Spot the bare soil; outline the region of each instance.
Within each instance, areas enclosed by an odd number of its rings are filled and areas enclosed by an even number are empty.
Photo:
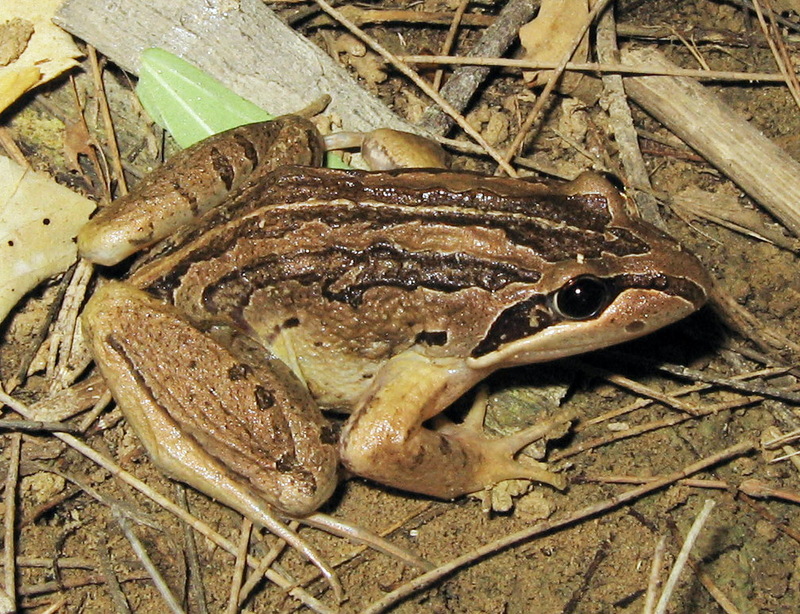
[[[666,538],[667,563],[672,563],[691,525],[707,499],[716,503],[667,610],[674,614],[733,612],[789,614],[800,611],[800,506],[779,498],[753,499],[737,489],[745,479],[756,479],[779,491],[800,494],[799,468],[788,461],[770,462],[778,452],[763,450],[729,460],[696,476],[703,481],[678,484],[505,549],[462,568],[398,605],[394,611],[444,613],[641,613],[656,541]],[[356,479],[344,483],[323,511],[381,533],[435,563],[443,563],[546,519],[555,520],[633,488],[638,481],[671,473],[739,442],[760,442],[771,427],[785,433],[797,428],[796,406],[759,397],[737,407],[669,424],[665,419],[682,417],[679,411],[655,403],[594,424],[590,420],[635,403],[640,398],[571,362],[542,368],[526,366],[490,378],[490,422],[500,430],[535,423],[553,397],[537,395],[543,380],[563,383],[561,405],[579,408],[579,417],[570,433],[548,445],[550,457],[570,481],[564,493],[535,484],[508,512],[487,512],[476,498],[442,502],[391,490]],[[193,613],[202,611],[188,587],[201,581],[210,612],[225,611],[235,560],[195,533],[201,579],[187,569],[188,535],[180,521],[48,435],[23,435],[16,537],[22,612],[40,612],[63,597],[61,612],[114,612],[102,562],[106,554],[133,612],[166,612],[166,608],[107,505],[61,476],[69,476],[149,518],[157,528],[136,524],[135,531],[168,584]],[[694,186],[758,211],[731,183],[634,106],[636,127],[673,145],[642,139],[646,160],[670,232],[702,259],[718,284],[763,325],[796,342],[800,326],[800,276],[795,253],[699,219],[682,220],[669,205],[670,197]],[[659,373],[653,365],[667,361],[725,377],[797,360],[784,347],[760,348],[727,328],[718,314],[708,308],[675,326],[630,345],[582,358],[586,364],[607,369],[671,394],[689,383]],[[639,2],[628,0],[617,7],[620,24],[669,26],[689,40],[702,29],[751,38],[747,46],[697,43],[696,50],[714,70],[776,71],[754,17],[739,7],[704,0]],[[7,115],[10,130],[34,166],[77,188],[99,196],[65,161],[63,147],[78,112],[67,80],[28,99]],[[545,157],[567,174],[590,165],[581,149],[615,161],[616,152],[603,109],[556,97],[540,133],[526,153]],[[347,598],[340,611],[356,613],[415,576],[416,571],[395,560],[313,529],[300,532],[332,561],[346,560],[338,570]],[[785,87],[741,84],[708,87],[800,160],[800,116]],[[109,66],[105,74],[123,157],[132,182],[157,161],[159,139],[133,103],[128,78]],[[515,72],[495,71],[469,115],[501,149],[509,144],[533,100]],[[34,292],[2,327],[0,375],[6,383],[27,355],[36,351],[36,333],[58,297],[59,279]],[[176,486],[153,467],[123,419],[102,419],[82,438],[162,493],[175,497]],[[446,29],[393,25],[368,27],[372,36],[409,53],[432,52],[441,46]],[[364,83],[413,120],[424,107],[424,98],[392,73],[380,84],[370,72]],[[237,544],[241,517],[190,489],[189,510]],[[252,612],[290,611],[301,606],[269,582],[263,582],[242,610]],[[700,410],[741,399],[741,394],[715,387],[682,397]],[[27,403],[45,396],[50,385],[41,370],[27,378],[13,394]],[[698,66],[687,46],[667,41],[650,41],[683,67]],[[77,77],[77,87],[94,131],[97,94],[85,73]],[[314,570],[289,551],[279,562],[298,579],[312,577]],[[458,158],[456,167],[494,171],[485,158]],[[269,534],[253,540],[249,552],[262,557],[274,540]],[[796,388],[797,380],[792,374],[769,380],[770,387]],[[311,582],[309,590],[331,605],[331,596],[322,582]],[[454,10],[443,2],[425,0],[417,10]],[[10,436],[1,437],[3,475],[8,462]],[[476,33],[473,29],[459,39],[457,51],[467,50]],[[634,428],[664,419],[663,427],[639,434]],[[723,594],[737,609],[724,610],[713,591]],[[797,57],[796,37],[786,45]],[[577,447],[607,439],[584,452]],[[757,213],[763,223],[774,224],[764,213]]]

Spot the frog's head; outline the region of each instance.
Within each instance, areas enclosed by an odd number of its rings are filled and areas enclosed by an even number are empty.
[[[706,301],[713,282],[697,258],[683,249],[676,241],[653,226],[627,214],[624,197],[606,181],[597,175],[584,175],[570,185],[575,194],[600,196],[610,214],[608,223],[591,233],[603,235],[604,246],[589,257],[585,255],[590,241],[588,233],[586,245],[575,242],[573,254],[550,262],[541,268],[542,278],[499,311],[481,340],[472,350],[468,364],[477,369],[543,362],[598,349],[640,337],[685,317],[701,307]]]

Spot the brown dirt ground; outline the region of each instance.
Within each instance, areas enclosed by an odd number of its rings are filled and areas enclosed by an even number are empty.
[[[800,612],[799,507],[779,500],[753,500],[736,490],[742,480],[755,477],[774,488],[800,492],[797,468],[786,462],[769,464],[770,452],[735,458],[697,477],[725,483],[721,490],[688,485],[673,486],[611,511],[522,543],[461,569],[397,607],[396,612],[575,613],[641,613],[655,542],[664,535],[671,563],[689,528],[706,500],[717,503],[693,551],[697,571],[685,571],[668,611],[677,614],[724,612],[701,581],[700,572],[744,614]],[[757,442],[769,426],[791,431],[795,408],[768,400],[698,418],[572,455],[558,462],[571,482],[565,493],[538,487],[517,501],[516,512],[486,513],[473,498],[445,503],[392,491],[356,479],[342,485],[324,511],[379,532],[398,526],[391,539],[440,564],[533,524],[545,514],[553,520],[634,487],[598,482],[610,476],[648,477],[667,474],[743,440]],[[79,477],[102,493],[144,512],[160,529],[138,526],[135,530],[174,591],[182,595],[188,583],[184,562],[187,547],[181,523],[49,436],[23,436],[18,533],[23,612],[38,612],[64,596],[63,612],[105,612],[114,610],[100,568],[100,551],[106,546],[133,612],[167,611],[107,507],[50,472],[54,469]],[[800,281],[795,254],[697,219],[690,226],[667,210],[669,230],[702,259],[716,280],[763,324],[797,340]],[[758,369],[761,365],[738,352],[749,345],[728,331],[708,308],[668,330],[617,350],[624,358],[607,353],[585,359],[671,393],[682,384],[636,363],[642,358],[683,364],[723,376]],[[76,116],[70,85],[66,80],[20,104],[9,117],[12,132],[33,164],[67,183],[86,190],[80,178],[66,168],[62,151],[66,123]],[[634,396],[566,364],[546,370],[570,387],[565,403],[580,409],[575,433],[549,445],[551,454],[677,413],[658,404],[595,425],[587,420],[636,401]],[[755,21],[739,9],[705,0],[638,2],[623,2],[617,17],[622,24],[671,25],[678,32],[709,28],[760,38]],[[784,87],[726,86],[712,89],[792,154],[800,159],[800,117]],[[588,163],[555,133],[565,131],[586,146],[586,124],[611,157],[615,154],[602,110],[595,106],[574,113],[568,103],[556,102],[533,149],[570,171]],[[348,597],[341,610],[355,613],[414,576],[412,569],[370,550],[349,560],[338,570]],[[693,159],[679,142],[674,149],[645,155],[658,193],[675,194],[690,186],[737,197],[739,191],[707,164]],[[515,427],[538,420],[536,388],[542,369],[530,367],[502,373],[490,380],[492,420]],[[133,110],[127,78],[108,70],[110,96],[125,159],[134,177],[151,163],[154,138],[145,120]],[[1,375],[6,382],[30,347],[30,339],[57,295],[56,281],[29,296],[2,330]],[[87,442],[163,493],[174,494],[176,487],[152,466],[121,419],[92,430]],[[201,537],[197,545],[209,612],[224,611],[234,560]],[[472,117],[489,107],[505,116],[512,136],[518,124],[515,104],[527,111],[531,104],[515,74],[495,73]],[[753,44],[742,48],[703,44],[698,49],[714,69],[774,70],[767,48]],[[194,491],[188,492],[189,509],[235,543],[241,518]],[[293,610],[297,602],[265,583],[244,610],[258,612]],[[356,547],[308,528],[302,534],[334,562],[349,556]],[[398,78],[391,77],[377,89],[412,117],[422,108]],[[431,51],[441,45],[443,30],[403,29],[409,52]],[[49,383],[37,372],[14,394],[28,402],[44,394]],[[701,409],[738,396],[719,390],[692,394],[687,398]],[[684,46],[662,43],[657,46],[683,66],[696,66]],[[634,108],[637,127],[668,137],[664,128]],[[280,562],[302,579],[311,571],[289,552]],[[95,109],[91,81],[83,74],[76,81],[90,111]],[[377,38],[400,45],[395,28],[371,28]],[[270,536],[251,545],[253,554],[266,553]],[[467,158],[456,165],[489,169],[484,162]],[[9,437],[2,437],[2,468],[7,466]],[[786,376],[771,385],[795,386],[795,378]],[[431,0],[421,8],[445,10]],[[323,585],[311,584],[330,603]],[[780,353],[774,351],[767,361],[776,363]],[[199,611],[190,597],[188,611]]]

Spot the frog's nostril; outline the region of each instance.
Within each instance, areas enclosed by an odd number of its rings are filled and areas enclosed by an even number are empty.
[[[645,327],[645,323],[641,320],[635,320],[625,326],[625,331],[630,334],[636,334],[642,331]]]

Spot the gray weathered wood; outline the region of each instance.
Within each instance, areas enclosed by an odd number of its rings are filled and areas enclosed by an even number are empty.
[[[625,77],[624,84],[627,94],[638,104],[738,185],[741,189],[778,219],[795,235],[800,236],[800,165],[756,128],[742,118],[709,90],[692,79],[664,76]],[[658,51],[638,49],[623,53],[625,63],[635,66],[651,66],[659,68],[676,68]]]
[[[381,127],[414,130],[377,99],[359,87],[353,78],[315,45],[289,28],[258,0],[176,0],[169,2],[157,0],[68,0],[57,15],[56,22],[71,33],[89,43],[125,70],[137,74],[141,52],[147,48],[160,47],[189,61],[218,79],[229,88],[272,113],[281,114],[297,111],[325,93],[333,96],[328,111],[341,117],[345,129],[363,131]]]

